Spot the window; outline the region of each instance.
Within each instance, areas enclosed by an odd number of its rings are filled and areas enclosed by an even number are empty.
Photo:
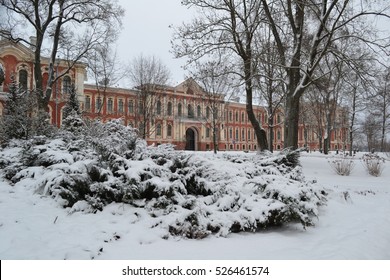
[[[72,79],[68,76],[65,76],[62,81],[62,88],[63,94],[70,94],[72,89],[71,80]]]
[[[277,132],[277,139],[280,140],[281,138],[281,133],[279,129]]]
[[[229,132],[229,138],[232,139],[233,137],[233,131],[230,127]]]
[[[172,137],[172,125],[168,124],[167,129],[167,137]]]
[[[128,113],[130,114],[134,113],[134,104],[133,100],[129,100],[128,103]]]
[[[85,111],[90,112],[91,108],[91,100],[90,96],[85,96]]]
[[[107,104],[107,109],[108,113],[113,113],[113,99],[111,98],[109,98]]]
[[[213,117],[214,119],[218,119],[218,109],[216,106],[213,111]]]
[[[172,111],[172,103],[170,102],[168,102],[167,107],[167,112],[168,116],[172,116],[173,112]]]
[[[206,118],[208,119],[210,116],[210,109],[208,106],[206,109]]]
[[[119,99],[118,102],[118,112],[119,114],[123,114],[124,110],[124,104],[123,99]]]
[[[235,114],[235,121],[238,122],[239,122],[239,114],[237,111]]]
[[[238,141],[239,139],[239,131],[240,130],[236,129],[235,136],[235,140]]]
[[[99,97],[95,99],[97,100],[96,101],[95,112],[97,113],[101,112],[102,104],[102,99],[103,98]]]
[[[246,113],[242,112],[241,117],[241,122],[244,123],[245,121],[245,114]]]
[[[231,111],[229,111],[229,121],[233,121],[233,112]]]
[[[178,105],[178,113],[177,113],[180,118],[182,115],[182,106],[180,102]]]
[[[161,115],[161,106],[162,108],[161,102],[162,101],[158,100],[156,106],[156,113],[157,115]]]
[[[210,129],[208,126],[206,129],[206,138],[209,138],[210,136]]]
[[[242,136],[241,138],[244,142],[245,138],[245,129],[242,129]]]
[[[19,71],[19,86],[21,90],[27,90],[28,80],[28,74],[26,70],[23,69]]]
[[[248,138],[247,136],[248,140],[251,140],[251,131],[252,130],[248,129]]]
[[[144,108],[142,100],[140,100],[138,104],[138,112],[139,114],[143,114],[144,112]]]
[[[201,107],[199,104],[197,107],[197,117],[200,118],[201,116]]]
[[[162,134],[162,128],[161,123],[158,123],[156,127],[156,134],[157,136],[161,136]]]
[[[191,104],[188,104],[188,118],[194,118],[194,112],[193,108]]]

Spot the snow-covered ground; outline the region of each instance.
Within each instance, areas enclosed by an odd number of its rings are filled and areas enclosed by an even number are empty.
[[[320,214],[315,226],[305,229],[299,224],[290,224],[279,229],[270,229],[254,233],[239,233],[221,237],[210,236],[200,240],[192,240],[176,237],[162,238],[161,228],[156,227],[152,228],[151,219],[145,218],[147,214],[144,210],[121,204],[111,204],[96,214],[77,212],[71,214],[50,197],[35,195],[31,189],[19,186],[11,186],[7,183],[0,181],[0,259],[165,259],[353,259],[390,259],[390,161],[386,162],[385,169],[380,177],[373,177],[367,174],[360,161],[356,158],[356,163],[351,175],[347,177],[336,175],[329,165],[325,156],[317,153],[302,153],[301,161],[306,179],[315,179],[329,191],[327,206],[321,207]]]

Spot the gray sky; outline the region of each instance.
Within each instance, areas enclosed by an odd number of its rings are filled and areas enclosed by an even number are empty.
[[[181,6],[180,0],[119,0],[120,5],[125,9],[125,16],[123,20],[123,29],[117,44],[117,53],[120,60],[124,63],[130,61],[141,53],[146,56],[153,55],[161,59],[164,64],[170,69],[172,77],[171,85],[175,85],[184,80],[185,71],[180,67],[184,65],[185,60],[174,59],[171,50],[172,29],[167,26],[172,25],[180,25],[181,23],[190,21],[192,17],[189,10],[185,7]]]

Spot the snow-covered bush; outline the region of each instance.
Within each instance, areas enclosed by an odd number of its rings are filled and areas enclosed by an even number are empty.
[[[318,215],[318,207],[326,202],[326,192],[314,183],[305,181],[298,160],[299,153],[295,151],[285,152],[277,155],[225,154],[212,155],[208,153],[190,154],[174,150],[173,145],[161,145],[157,147],[146,147],[145,142],[137,137],[137,131],[130,127],[123,126],[118,120],[103,124],[95,123],[91,126],[85,125],[85,134],[70,130],[59,135],[56,140],[42,137],[23,142],[20,147],[8,153],[0,152],[1,164],[11,165],[14,172],[8,172],[7,178],[16,184],[31,188],[35,193],[52,196],[72,213],[77,211],[92,212],[101,210],[110,203],[124,203],[145,209],[154,222],[152,226],[163,228],[168,234],[190,238],[202,238],[210,234],[225,236],[232,232],[247,231],[254,231],[291,222],[300,222],[304,227],[314,225],[313,218]],[[2,170],[0,174],[5,177],[6,173]]]
[[[116,120],[112,120],[106,123],[102,123],[99,121],[93,121],[87,126],[86,135],[86,141],[88,141],[96,152],[100,155],[101,160],[108,161],[111,155],[115,154],[130,159],[135,159],[140,152],[146,148],[146,142],[138,137],[138,131],[130,126],[124,126],[121,118]]]
[[[338,175],[345,176],[349,176],[355,164],[354,160],[352,158],[345,155],[341,155],[340,157],[336,157],[329,159],[328,158],[328,162],[332,168]]]
[[[373,176],[378,177],[380,176],[384,168],[385,162],[385,158],[382,157],[377,154],[372,153],[368,153],[363,155],[361,160],[368,173]]]
[[[78,136],[86,132],[86,126],[85,122],[80,115],[78,115],[76,111],[72,111],[68,113],[67,117],[63,119],[62,126],[61,125],[62,130],[64,130],[70,132],[76,136]]]

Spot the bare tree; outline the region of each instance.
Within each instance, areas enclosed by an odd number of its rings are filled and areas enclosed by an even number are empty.
[[[111,41],[106,41],[99,44],[95,45],[88,53],[86,57],[87,59],[89,74],[92,78],[95,84],[97,90],[98,96],[101,100],[100,107],[96,109],[99,116],[106,101],[106,95],[108,87],[116,84],[125,76],[125,70],[122,64],[118,60],[116,54],[117,53],[112,50]]]
[[[268,141],[269,146],[268,148],[270,152],[273,152],[274,138],[274,130],[275,126],[281,125],[282,118],[276,118],[277,114],[282,112],[281,108],[284,100],[285,86],[284,82],[285,78],[285,74],[280,67],[279,59],[275,42],[272,41],[272,35],[270,30],[267,25],[263,24],[263,28],[259,32],[256,38],[256,45],[258,49],[258,54],[256,58],[256,64],[257,69],[255,78],[256,86],[260,94],[261,99],[264,103],[267,109]]]
[[[385,153],[386,145],[386,136],[388,133],[390,125],[390,69],[386,68],[383,72],[383,74],[378,77],[377,81],[378,86],[376,88],[375,94],[370,99],[372,111],[371,113],[379,120],[380,140],[380,151]]]
[[[380,147],[380,132],[381,124],[379,119],[378,119],[376,114],[369,111],[369,112],[366,113],[364,120],[363,120],[361,129],[366,138],[366,143],[368,151],[374,151]]]
[[[123,9],[117,4],[117,1],[99,0],[49,0],[45,1],[37,0],[1,0],[0,3],[6,10],[7,18],[0,23],[0,36],[7,38],[14,42],[22,42],[34,48],[34,80],[36,89],[39,108],[47,111],[48,104],[51,97],[53,85],[74,66],[76,62],[80,61],[92,46],[110,38],[115,38],[117,28],[113,27],[121,24],[121,18],[124,13]],[[41,62],[43,51],[43,45],[50,44],[49,72],[47,85],[43,86],[43,80],[41,66]],[[69,62],[68,70],[63,72],[62,75],[54,75],[54,66],[58,56],[62,53],[67,55],[63,58]],[[35,39],[32,43],[23,32],[26,28],[35,31]],[[22,29],[11,23],[19,23],[26,27]],[[79,33],[72,32],[76,26]]]
[[[230,99],[232,92],[232,79],[227,70],[222,60],[210,61],[204,63],[198,62],[195,63],[195,69],[192,73],[195,80],[200,84],[204,91],[206,98],[206,114],[203,113],[203,118],[206,122],[207,129],[211,128],[213,143],[213,150],[215,154],[217,153],[220,136],[224,114],[223,105],[224,101]]]
[[[389,5],[384,1],[377,1],[375,7],[366,1],[338,0],[305,1],[291,0],[281,0],[273,1],[261,0],[268,21],[276,44],[282,66],[285,70],[287,78],[285,133],[285,146],[297,148],[298,144],[298,130],[300,107],[300,100],[308,87],[319,78],[317,74],[324,75],[319,71],[315,72],[325,57],[332,56],[344,60],[349,60],[348,56],[340,46],[347,43],[348,39],[358,40],[378,51],[386,50],[388,43],[377,36],[374,26],[370,25],[370,21],[374,16],[388,17]]]
[[[254,0],[241,1],[235,0],[184,0],[181,4],[191,7],[195,7],[199,9],[199,16],[190,23],[181,26],[175,29],[173,50],[176,57],[188,57],[188,65],[200,59],[212,58],[216,55],[224,54],[231,64],[228,71],[237,74],[245,88],[246,98],[246,109],[247,115],[254,129],[257,139],[259,150],[268,150],[266,134],[255,115],[253,107],[253,96],[255,67],[254,62],[256,49],[254,42],[257,31],[262,20],[262,11],[260,1]]]
[[[133,85],[137,90],[136,111],[135,126],[140,130],[141,137],[146,138],[149,136],[150,129],[150,125],[154,120],[156,113],[156,108],[162,94],[170,77],[170,71],[159,59],[154,56],[147,57],[140,55],[132,60],[127,71],[129,78]]]

